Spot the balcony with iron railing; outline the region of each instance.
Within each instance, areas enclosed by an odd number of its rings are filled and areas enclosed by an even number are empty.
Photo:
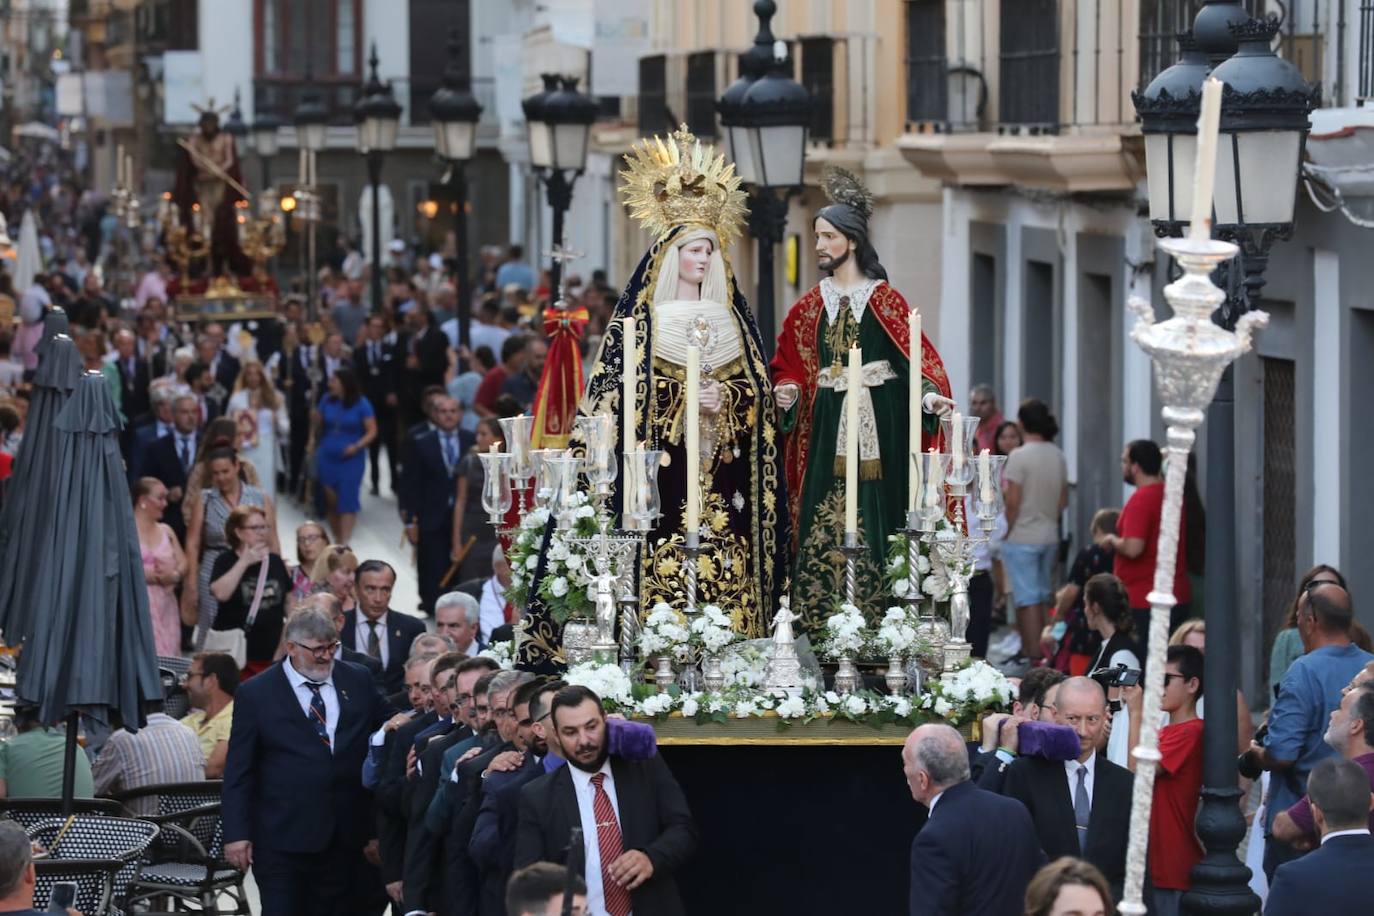
[[[907,7],[907,133],[897,142],[904,155],[926,174],[948,182],[967,185],[1024,185],[1062,191],[1118,191],[1132,189],[1144,173],[1130,92],[1136,88],[1141,47],[1138,43],[1140,6],[1153,0],[909,0]]]

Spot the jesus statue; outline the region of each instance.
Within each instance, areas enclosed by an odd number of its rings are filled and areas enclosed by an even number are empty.
[[[949,382],[939,355],[927,339],[909,341],[910,305],[891,285],[868,236],[873,197],[852,173],[830,168],[822,184],[832,203],[818,211],[813,224],[819,265],[828,275],[798,300],[789,311],[771,367],[784,438],[786,475],[796,549],[792,606],[805,632],[821,629],[837,596],[843,594],[845,559],[842,553],[846,461],[860,460],[858,511],[859,544],[866,549],[857,560],[857,605],[874,609],[889,603],[882,593],[887,537],[904,527],[910,463],[908,453],[909,381],[913,352],[918,346],[923,395],[923,449],[939,443],[938,417],[953,409]],[[840,422],[849,396],[859,397],[860,455],[839,456]],[[861,391],[846,392],[844,357],[857,344],[863,356]]]

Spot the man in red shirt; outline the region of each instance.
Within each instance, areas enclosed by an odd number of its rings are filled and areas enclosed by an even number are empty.
[[[501,350],[501,362],[485,374],[474,396],[474,408],[479,417],[484,419],[496,416],[495,405],[502,392],[506,380],[520,371],[524,365],[528,338],[525,334],[513,333],[503,342]]]
[[[1161,758],[1156,772],[1150,822],[1148,856],[1155,903],[1150,911],[1157,916],[1178,916],[1183,895],[1191,886],[1191,870],[1205,854],[1196,834],[1195,823],[1203,775],[1203,720],[1197,717],[1196,707],[1203,690],[1203,654],[1193,646],[1170,646],[1166,662],[1161,710],[1168,714],[1168,724],[1159,732],[1158,747]],[[1139,686],[1122,689],[1122,697],[1130,712],[1130,747],[1138,743],[1144,693]],[[1133,755],[1128,762],[1133,773],[1137,763]]]
[[[1148,633],[1150,609],[1147,596],[1153,588],[1164,491],[1163,456],[1157,444],[1150,440],[1134,440],[1126,445],[1122,455],[1123,480],[1137,488],[1121,511],[1117,524],[1117,534],[1104,536],[1102,544],[1115,552],[1113,572],[1125,586],[1135,621],[1135,632],[1140,634],[1142,660],[1146,655],[1144,641]],[[1185,558],[1185,524],[1181,514],[1173,590],[1176,603],[1171,613],[1170,632],[1189,617],[1191,590]]]

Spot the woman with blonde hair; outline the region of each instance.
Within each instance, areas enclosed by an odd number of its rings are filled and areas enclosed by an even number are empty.
[[[245,680],[271,665],[282,634],[291,581],[284,562],[269,541],[270,524],[266,511],[257,505],[240,504],[230,512],[223,526],[227,548],[217,556],[209,575],[211,592],[218,604],[213,627],[221,650],[234,656]]]
[[[310,519],[296,528],[296,550],[297,564],[291,568],[293,600],[298,601],[310,595],[314,591],[315,582],[313,578],[316,563],[328,545],[328,536],[322,524]]]
[[[263,365],[254,358],[244,362],[231,397],[228,402],[227,412],[242,428],[244,415],[253,422],[247,441],[240,440],[240,450],[243,458],[251,462],[258,472],[262,487],[267,493],[275,492],[280,440],[289,434],[289,421],[284,402]]]
[[[338,598],[345,613],[355,609],[357,604],[354,575],[359,562],[356,556],[349,547],[339,544],[333,544],[324,549],[315,563],[312,577],[315,583],[312,593],[326,592]]]
[[[175,534],[168,525],[161,521],[167,502],[167,487],[155,478],[143,477],[133,487],[134,515],[141,549],[156,651],[159,656],[177,657],[180,653],[181,633],[177,600],[174,591],[186,572],[186,558]]]

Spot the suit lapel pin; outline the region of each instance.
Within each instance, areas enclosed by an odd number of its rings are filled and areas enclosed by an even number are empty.
[[[346,702],[349,698],[346,690],[342,689],[341,688],[340,693],[342,697]]]

